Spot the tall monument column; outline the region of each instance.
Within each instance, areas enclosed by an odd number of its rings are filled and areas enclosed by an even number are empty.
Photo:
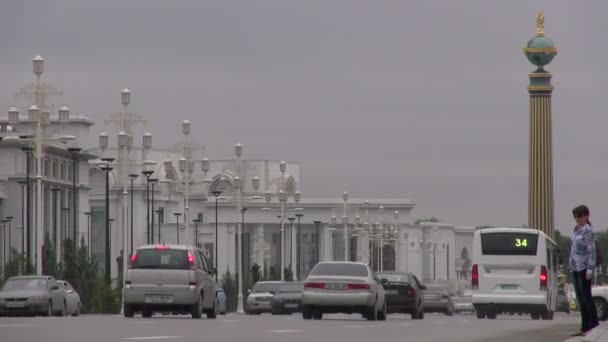
[[[554,228],[553,169],[551,96],[553,89],[551,82],[552,74],[545,70],[544,66],[549,64],[557,53],[556,49],[552,40],[544,35],[544,16],[542,11],[537,12],[537,32],[535,37],[528,41],[524,52],[528,60],[538,68],[529,75],[529,82],[528,90],[530,97],[529,178],[528,219],[528,226],[542,231],[553,238]]]

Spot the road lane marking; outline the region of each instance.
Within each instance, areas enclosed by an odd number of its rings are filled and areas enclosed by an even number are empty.
[[[145,324],[158,323],[158,321],[134,321],[130,323],[137,324]]]
[[[412,324],[410,323],[402,323],[398,325],[402,326],[412,326]]]
[[[288,333],[301,332],[304,330],[272,330],[269,332],[274,333]]]
[[[30,327],[34,326],[34,324],[2,324],[0,327]]]
[[[181,337],[179,336],[146,336],[144,337],[135,337],[123,338],[123,340],[152,340],[171,339],[177,339]]]
[[[240,320],[236,319],[227,319],[223,320],[220,320],[220,322],[230,323],[235,322],[240,322]]]

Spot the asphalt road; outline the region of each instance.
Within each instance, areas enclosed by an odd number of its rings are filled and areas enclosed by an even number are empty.
[[[155,316],[149,319],[139,317],[128,319],[114,315],[84,315],[80,317],[53,317],[49,318],[5,317],[0,318],[0,340],[4,342],[39,341],[65,342],[162,341],[259,342],[289,341],[294,342],[328,341],[333,342],[367,342],[379,339],[393,341],[410,341],[488,342],[515,341],[522,342],[565,341],[570,333],[578,328],[579,316],[558,314],[554,321],[531,321],[528,316],[500,316],[495,320],[479,320],[471,315],[456,315],[452,317],[427,314],[423,321],[413,321],[408,316],[390,315],[388,320],[383,322],[371,322],[361,319],[359,315],[328,315],[321,321],[303,321],[300,315],[284,316],[263,315],[259,316],[232,315],[220,316],[215,320],[204,319],[194,320],[186,316]]]

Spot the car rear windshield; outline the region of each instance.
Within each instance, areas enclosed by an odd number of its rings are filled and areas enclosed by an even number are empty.
[[[137,251],[136,258],[132,265],[132,269],[178,269],[182,270],[189,269],[188,255],[186,250],[180,249],[142,249]]]
[[[506,232],[501,232],[499,233],[482,233],[481,235],[482,255],[537,255],[538,235],[530,233]]]
[[[356,264],[338,263],[322,263],[315,266],[311,272],[311,275],[316,276],[346,276],[365,277],[369,276],[367,268],[363,265]]]
[[[378,276],[381,279],[386,280],[393,283],[412,283],[410,275],[406,274],[392,273],[379,273]]]
[[[47,280],[38,278],[29,278],[31,279],[23,278],[19,279],[10,279],[4,284],[3,291],[18,290],[36,290],[47,289],[48,284]]]
[[[253,288],[252,291],[253,293],[272,292],[272,293],[276,292],[280,285],[281,284],[275,283],[256,283]]]
[[[282,293],[295,293],[302,292],[303,290],[303,283],[290,283],[288,284],[282,284],[279,288],[279,292]]]

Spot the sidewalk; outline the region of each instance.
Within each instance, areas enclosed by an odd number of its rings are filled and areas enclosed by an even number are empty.
[[[564,342],[608,342],[608,324],[602,324],[601,325],[592,330],[587,336],[583,337],[572,337]]]

